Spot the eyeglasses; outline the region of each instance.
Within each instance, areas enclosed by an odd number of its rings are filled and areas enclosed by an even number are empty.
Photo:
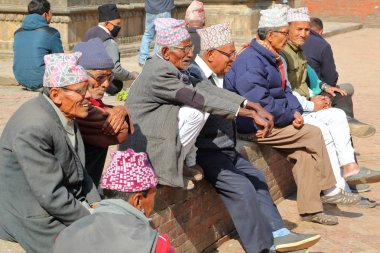
[[[235,50],[229,53],[225,52],[221,50],[215,49],[215,48],[211,50],[214,50],[224,55],[230,59],[236,57],[236,52]]]
[[[98,84],[103,84],[107,79],[110,83],[113,79],[114,77],[114,74],[112,73],[107,75],[103,74],[98,75],[94,75],[89,72],[87,72],[88,75],[95,80]]]
[[[60,88],[66,91],[70,91],[75,93],[83,97],[85,97],[87,91],[89,86],[87,85],[79,89],[80,88],[74,89],[69,89],[65,87],[62,87]]]
[[[191,45],[183,46],[185,47],[177,46],[172,46],[175,48],[183,50],[187,55],[190,51],[194,51],[194,46],[192,43]]]
[[[289,31],[286,32],[282,31],[272,31],[275,33],[280,33],[287,37],[289,36]]]

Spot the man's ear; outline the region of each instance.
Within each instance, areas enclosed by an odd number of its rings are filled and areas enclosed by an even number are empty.
[[[268,31],[265,37],[265,39],[269,41],[270,42],[272,42],[274,33],[273,31]]]
[[[207,50],[204,54],[207,60],[207,61],[212,62],[214,61],[215,54],[215,50]]]
[[[143,197],[143,195],[139,192],[134,194],[129,198],[129,204],[130,204],[139,210],[143,209],[142,208],[141,201]]]
[[[62,104],[61,91],[59,88],[51,88],[49,92],[50,99],[58,106]]]
[[[161,53],[162,57],[166,60],[169,60],[170,58],[170,48],[168,47],[163,47]]]

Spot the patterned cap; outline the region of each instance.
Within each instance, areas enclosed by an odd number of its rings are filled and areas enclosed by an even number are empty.
[[[288,26],[287,17],[287,9],[285,8],[278,8],[276,5],[274,8],[263,10],[260,11],[261,16],[259,22],[258,28],[266,28],[279,27]]]
[[[83,53],[77,52],[73,53],[61,53],[45,55],[44,58],[45,66],[45,70],[43,78],[43,87],[63,87],[74,84],[75,84],[89,80],[87,74],[85,70],[82,66],[78,65],[78,61],[82,54]]]
[[[155,173],[148,160],[146,153],[143,152],[139,153],[135,153],[132,149],[128,149],[125,151],[117,151],[111,154],[112,158],[110,164],[102,178],[100,186],[104,189],[106,189],[124,192],[138,192],[142,191],[147,190],[154,187],[158,184],[158,180]]]
[[[205,21],[205,16],[204,5],[202,2],[195,0],[189,5],[189,6],[186,11],[185,20],[188,22],[199,22],[204,23]]]
[[[179,20],[171,18],[158,18],[153,22],[155,23],[156,37],[156,41],[159,45],[166,46],[177,45],[181,43],[183,41],[189,38],[190,38],[190,36],[185,26],[185,21],[183,20]]]
[[[290,9],[288,10],[287,19],[288,22],[310,22],[310,18],[308,8],[306,7],[302,7],[300,8]]]
[[[205,51],[206,50],[220,47],[224,45],[229,44],[233,42],[232,37],[231,31],[229,23],[225,23],[223,24],[219,24],[215,25],[205,28],[201,29],[197,29],[196,32],[200,35],[201,45],[201,50]]]

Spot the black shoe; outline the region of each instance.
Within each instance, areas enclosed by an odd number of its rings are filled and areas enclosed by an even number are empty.
[[[302,234],[291,232],[290,234],[283,236],[274,238],[274,242],[275,250],[279,252],[285,252],[303,250],[308,248],[312,246],[318,242],[320,240],[321,236],[317,234]]]

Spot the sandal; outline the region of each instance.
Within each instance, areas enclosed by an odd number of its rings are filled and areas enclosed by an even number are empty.
[[[330,215],[328,215],[322,212],[319,212],[321,213],[303,215],[301,216],[301,220],[311,222],[318,223],[324,225],[336,225],[339,223],[337,217]]]
[[[331,196],[321,196],[321,199],[322,203],[327,204],[335,204],[351,206],[349,205],[355,205],[359,204],[361,197],[357,194],[351,193],[341,190],[340,189],[340,193],[330,197]]]
[[[373,183],[380,182],[380,170],[375,170],[369,169],[365,167],[361,167],[359,172],[357,174],[346,177],[345,179],[348,184],[358,184]]]

